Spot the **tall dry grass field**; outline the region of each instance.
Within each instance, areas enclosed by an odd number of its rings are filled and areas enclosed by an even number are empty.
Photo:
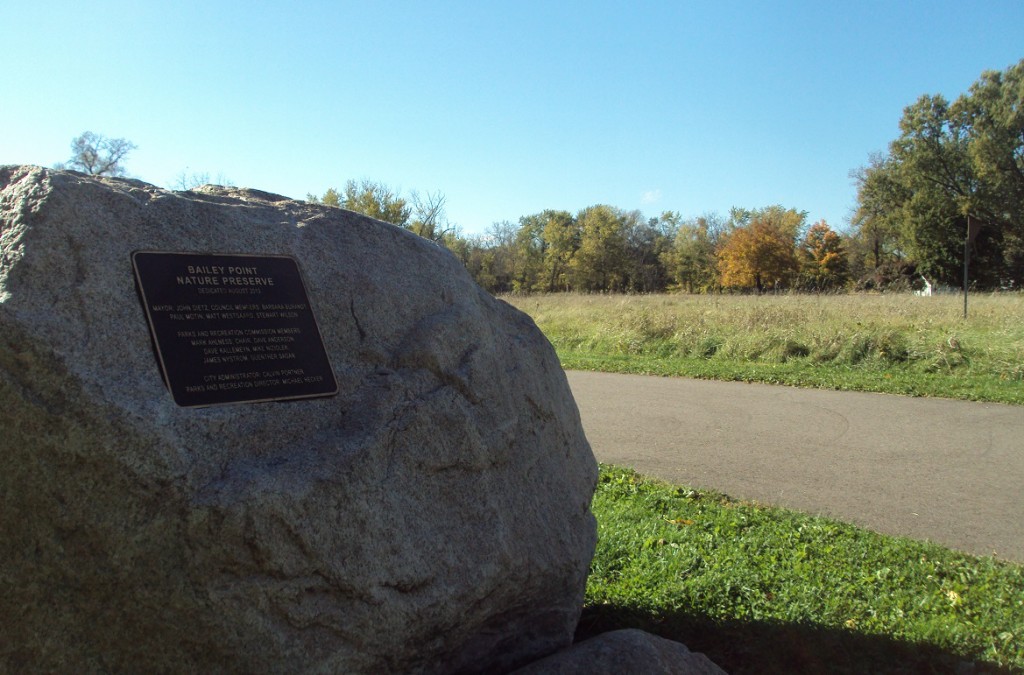
[[[726,296],[722,295],[552,295],[502,298],[531,316],[555,347],[566,368],[574,368],[770,382],[809,386],[963,398],[1024,404],[1024,293],[971,295],[968,318],[963,320],[963,296],[949,295],[926,297],[896,294]]]

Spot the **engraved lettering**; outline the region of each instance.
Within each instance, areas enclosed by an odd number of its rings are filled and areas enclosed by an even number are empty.
[[[295,260],[283,256],[139,252],[131,257],[164,378],[177,403],[186,406],[324,396],[336,394],[337,386]]]

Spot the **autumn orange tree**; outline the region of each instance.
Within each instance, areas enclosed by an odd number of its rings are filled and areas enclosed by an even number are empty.
[[[738,227],[728,234],[718,254],[718,262],[721,285],[728,288],[756,289],[759,294],[767,288],[788,285],[798,271],[799,266],[795,251],[795,238],[805,214],[791,209],[786,211],[778,207],[769,207],[763,210],[747,213],[747,224]]]
[[[799,250],[801,286],[810,290],[829,290],[841,287],[848,279],[848,266],[842,238],[827,225],[826,221],[821,220],[810,227],[803,238]]]

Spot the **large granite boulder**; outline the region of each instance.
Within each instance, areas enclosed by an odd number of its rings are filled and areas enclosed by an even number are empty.
[[[404,230],[348,212],[251,190],[208,187],[192,192],[170,192],[136,181],[12,166],[0,167],[0,606],[0,672],[502,672],[569,646],[579,614],[597,530],[588,507],[598,472],[565,377],[550,346],[529,318],[479,289],[449,252]],[[132,273],[131,253],[142,250],[292,255],[299,262],[340,389],[336,397],[198,408],[177,407],[163,384]]]

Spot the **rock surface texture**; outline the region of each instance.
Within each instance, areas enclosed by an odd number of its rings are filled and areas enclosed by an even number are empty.
[[[478,289],[452,254],[403,230],[351,213],[250,190],[208,187],[176,194],[136,181],[10,166],[0,168],[0,642],[1,672],[503,672],[569,646],[579,614],[597,531],[589,504],[598,471],[568,386],[553,350],[529,318]],[[177,408],[162,382],[132,275],[131,252],[141,250],[291,255],[298,260],[341,391],[332,398],[198,408]]]
[[[683,644],[665,639],[639,630],[627,629],[602,634],[580,643],[567,650],[543,659],[516,671],[513,675],[726,675],[724,671],[703,654],[692,652]]]

